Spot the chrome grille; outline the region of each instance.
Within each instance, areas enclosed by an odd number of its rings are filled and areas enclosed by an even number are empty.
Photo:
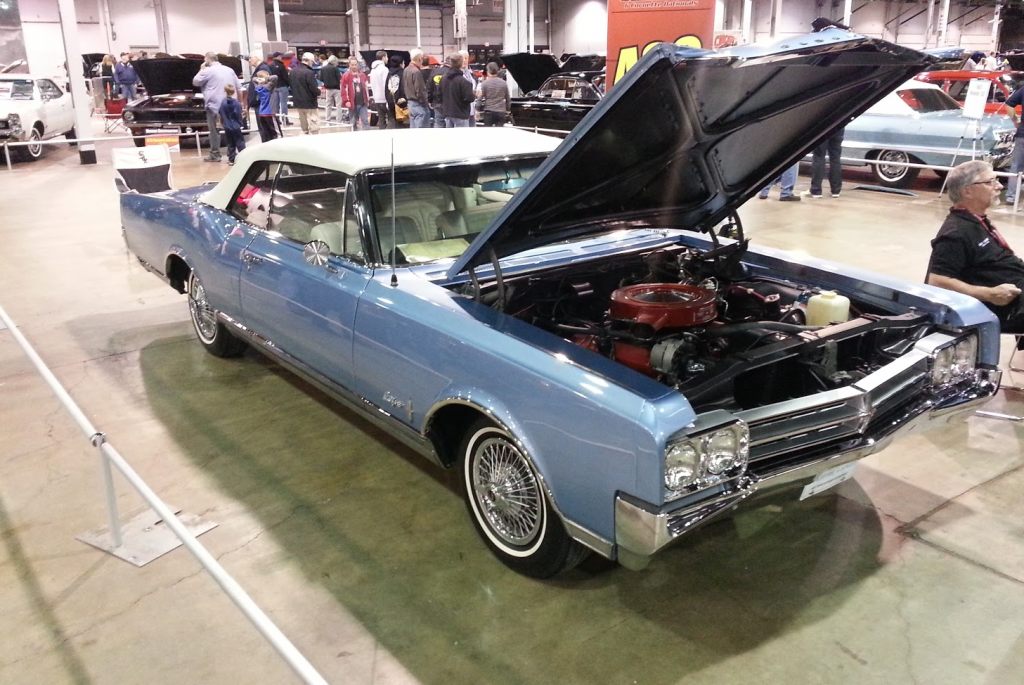
[[[748,423],[750,434],[750,462],[752,466],[760,462],[785,455],[799,457],[802,451],[810,453],[820,446],[856,437],[871,437],[869,423],[873,417],[888,413],[920,397],[927,389],[928,355],[914,351],[889,364],[852,386],[741,412],[736,415]]]

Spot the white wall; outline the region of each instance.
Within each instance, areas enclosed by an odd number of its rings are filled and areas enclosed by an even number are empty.
[[[556,0],[552,7],[552,34],[551,53],[557,56],[566,53],[596,53],[605,54],[607,50],[607,4],[602,0]]]
[[[151,1],[129,0],[108,0],[112,32],[107,36],[100,17],[100,0],[75,0],[78,28],[79,46],[83,53],[109,51],[116,55],[131,48],[156,46],[158,42],[156,15]],[[169,51],[173,53],[203,53],[210,50],[227,52],[231,42],[240,40],[234,0],[165,0],[168,15]],[[29,68],[34,74],[55,75],[59,65],[63,65],[64,55],[57,0],[20,0],[20,11]],[[258,42],[267,40],[263,0],[248,0],[251,8],[252,40]]]
[[[401,49],[408,50],[417,46],[415,12],[413,7],[372,5],[368,8],[369,24],[368,40],[364,34],[363,41],[368,43],[371,49]],[[438,57],[442,56],[442,27],[441,10],[436,7],[420,6],[420,45],[426,54]]]

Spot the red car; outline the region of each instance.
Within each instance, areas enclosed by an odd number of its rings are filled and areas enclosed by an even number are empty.
[[[962,105],[965,99],[969,82],[974,79],[984,79],[990,81],[989,94],[985,109],[985,113],[999,113],[1008,114],[1007,107],[1003,104],[1014,91],[1024,85],[1024,71],[932,71],[919,73],[915,79],[937,85]],[[1017,106],[1016,113],[1021,115],[1021,106]]]

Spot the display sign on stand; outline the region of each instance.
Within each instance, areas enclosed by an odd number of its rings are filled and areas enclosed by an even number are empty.
[[[147,138],[146,139],[146,146],[161,145],[166,145],[169,151],[177,152],[180,151],[179,131],[176,129],[146,129]]]
[[[972,79],[969,83],[963,109],[962,116],[970,119],[979,120],[983,118],[985,113],[985,108],[991,86],[990,80],[984,79]]]
[[[681,46],[710,49],[714,36],[715,0],[608,0],[608,28],[607,73],[613,75],[612,84],[619,81],[641,56],[660,42],[673,42]]]

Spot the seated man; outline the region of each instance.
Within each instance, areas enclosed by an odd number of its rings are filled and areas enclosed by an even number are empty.
[[[1024,263],[1014,252],[986,215],[988,209],[998,201],[1002,186],[988,162],[971,161],[959,165],[950,172],[946,186],[953,204],[937,235],[933,240],[927,279],[928,284],[948,289],[975,297],[991,309],[998,317],[1004,333],[1024,333],[1024,299],[1020,296],[1024,285]]]

